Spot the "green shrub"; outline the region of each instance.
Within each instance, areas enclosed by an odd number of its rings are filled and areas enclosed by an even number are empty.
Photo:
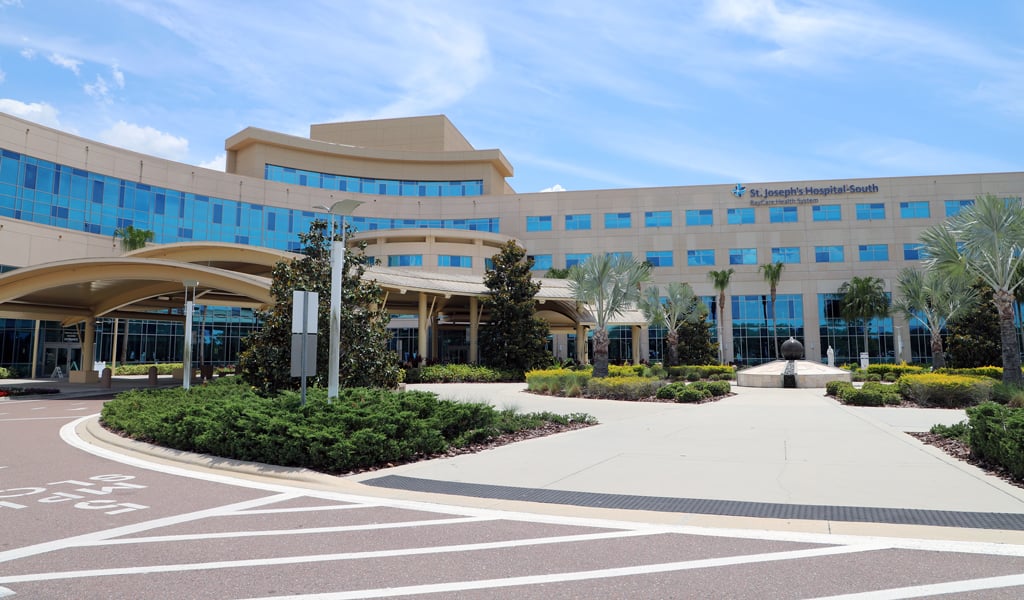
[[[1002,380],[1002,366],[984,366],[986,367],[962,368],[946,368],[938,369],[936,373],[952,375],[959,375],[977,377],[985,377],[996,380]]]
[[[882,381],[890,383],[897,381],[899,376],[895,373],[889,372],[891,373],[886,373],[882,375]]]
[[[933,434],[939,435],[945,438],[956,439],[969,444],[969,433],[970,429],[967,421],[962,421],[952,425],[936,424],[930,428],[929,432]]]
[[[12,374],[10,370],[4,367],[0,367],[0,379],[11,378]]]
[[[579,396],[581,391],[585,389],[591,377],[591,370],[553,369],[530,371],[526,373],[527,390],[541,393],[548,393],[558,395]],[[575,390],[576,394],[570,394],[569,390]]]
[[[1007,384],[1000,381],[995,384],[992,389],[992,396],[991,400],[998,403],[1006,405],[1017,406],[1024,404],[1024,387],[1017,386],[1013,384]]]
[[[603,378],[591,378],[586,385],[586,393],[587,397],[627,400],[637,400],[654,396],[662,383],[658,380],[633,376],[619,377],[610,376]]]
[[[834,380],[826,383],[826,395],[833,396],[840,400],[844,393],[848,393],[848,390],[852,390],[856,388],[849,382],[838,380]]]
[[[879,382],[882,380],[882,376],[877,373],[872,373],[868,372],[865,378],[865,381],[872,382]]]
[[[899,391],[903,398],[925,406],[950,407],[962,407],[975,405],[990,399],[995,382],[987,377],[941,374],[943,373],[908,374],[900,378],[897,384]]]
[[[669,376],[667,370],[663,367],[661,363],[656,363],[643,372],[645,377],[650,377],[658,379],[665,379]]]
[[[657,398],[662,399],[675,399],[680,392],[688,386],[683,382],[673,382],[658,389],[656,395]]]
[[[713,395],[709,390],[691,385],[688,385],[677,393],[675,397],[676,402],[681,403],[692,403],[701,401],[713,397]]]
[[[441,365],[430,365],[408,370],[405,376],[405,381],[412,383],[463,383],[468,382],[485,383],[501,381],[521,381],[518,375],[510,371],[503,371],[479,365],[463,364],[445,364]]]
[[[843,388],[839,398],[845,404],[857,406],[884,406],[888,404],[899,404],[901,399],[900,395],[897,389],[893,386],[875,382],[867,382],[859,389],[855,388],[851,385],[847,388]]]
[[[695,370],[690,370],[692,371],[687,372],[685,376],[685,380],[689,382],[695,382],[701,380],[701,375],[699,371]]]
[[[896,380],[901,376],[907,374],[915,374],[928,372],[928,368],[918,365],[910,365],[906,363],[893,364],[884,363],[868,364],[867,373],[878,373],[885,381],[885,376],[890,374],[895,375]]]
[[[709,391],[712,397],[719,397],[727,395],[731,392],[731,384],[727,381],[712,381],[695,382],[690,384],[688,387],[692,387],[700,389],[705,389]]]
[[[158,364],[141,364],[119,365],[113,371],[112,375],[126,376],[131,375],[148,375],[150,367],[156,367],[158,375],[170,375],[174,369],[183,369],[183,363],[160,363]],[[194,366],[198,368],[198,365],[192,365]]]
[[[226,378],[185,391],[179,388],[124,392],[105,404],[100,418],[107,427],[138,439],[181,450],[206,453],[222,457],[333,472],[346,472],[442,452],[447,448],[490,439],[496,434],[547,420],[542,416],[518,415],[512,411],[499,412],[489,405],[439,400],[434,394],[423,392],[397,392],[379,389],[351,388],[341,389],[337,401],[327,404],[324,389],[311,388],[306,405],[301,407],[298,393],[290,390],[272,398],[261,397],[237,378]]]
[[[611,377],[643,377],[645,368],[644,365],[609,365],[608,374]]]
[[[981,460],[1005,467],[1016,480],[1024,480],[1024,409],[1007,407],[993,402],[987,402],[967,409],[969,424],[968,437],[972,455]]]

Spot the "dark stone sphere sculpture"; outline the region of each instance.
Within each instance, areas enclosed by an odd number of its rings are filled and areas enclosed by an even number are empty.
[[[788,361],[798,360],[802,358],[804,353],[804,347],[799,341],[792,337],[791,337],[781,345],[781,353],[783,358]]]

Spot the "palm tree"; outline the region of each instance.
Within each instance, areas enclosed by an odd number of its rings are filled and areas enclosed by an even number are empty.
[[[633,258],[620,255],[612,256],[600,254],[590,257],[586,262],[571,269],[568,278],[571,291],[577,301],[587,304],[595,319],[596,323],[593,337],[594,345],[594,377],[605,377],[608,373],[608,361],[609,339],[607,327],[610,320],[640,298],[640,284],[649,278],[649,267]]]
[[[666,300],[662,301],[659,288],[654,285],[645,289],[638,304],[651,326],[667,328],[666,340],[667,350],[665,366],[675,366],[678,362],[679,327],[684,323],[698,323],[703,315],[703,305],[688,283],[668,283],[666,290]]]
[[[125,227],[115,229],[113,236],[115,238],[121,238],[120,246],[123,252],[127,252],[145,247],[146,243],[153,241],[155,235],[153,231],[144,229],[138,229],[133,226],[129,225]]]
[[[965,208],[942,224],[928,229],[921,235],[922,249],[927,253],[926,266],[935,269],[948,276],[965,275],[979,278],[993,289],[993,301],[998,312],[1003,368],[1003,383],[1020,386],[1022,380],[1020,346],[1016,331],[1013,308],[1014,294],[1023,281],[1020,266],[1024,259],[1024,209],[1019,198],[1011,200],[988,194],[978,197],[973,205]]]
[[[907,320],[917,319],[929,329],[933,369],[945,367],[943,343],[941,333],[944,323],[973,308],[978,298],[978,292],[965,277],[949,277],[936,270],[930,270],[923,273],[916,269],[906,268],[899,274],[897,286],[900,296],[894,303],[894,308],[903,313]]]
[[[725,270],[708,272],[708,278],[712,281],[714,289],[719,292],[717,323],[719,350],[719,362],[724,364],[725,360],[724,350],[725,340],[724,336],[725,328],[725,292],[735,271],[732,267]]]
[[[842,295],[840,302],[842,318],[849,322],[862,321],[864,340],[864,351],[868,352],[868,331],[871,318],[889,316],[889,300],[884,290],[884,283],[882,279],[870,276],[864,277],[854,277],[840,286],[838,293]]]
[[[765,281],[769,284],[772,307],[772,327],[775,355],[776,361],[779,357],[779,346],[777,336],[777,325],[776,316],[777,310],[776,306],[777,288],[782,272],[785,267],[785,263],[779,262],[761,264],[759,268],[763,275]]]

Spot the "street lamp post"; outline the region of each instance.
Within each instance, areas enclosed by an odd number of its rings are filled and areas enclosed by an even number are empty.
[[[183,356],[183,389],[190,390],[192,371],[191,363],[192,347],[192,337],[193,311],[196,289],[198,282],[197,280],[183,280],[183,284],[185,288],[185,318],[184,333]],[[189,299],[189,287],[192,291],[192,297]]]
[[[330,260],[331,264],[330,319],[329,371],[328,378],[328,402],[338,397],[340,377],[340,317],[342,282],[342,275],[344,267],[345,239],[345,217],[351,213],[364,202],[352,199],[347,199],[333,203],[330,207],[322,206],[314,206],[314,208],[323,210],[332,215],[330,232],[331,244]],[[341,229],[343,238],[340,242],[335,240],[333,215],[338,215],[342,217]]]

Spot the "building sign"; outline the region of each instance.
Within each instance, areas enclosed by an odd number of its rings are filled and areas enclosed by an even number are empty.
[[[772,188],[768,187],[756,188],[747,188],[741,184],[737,184],[730,192],[738,198],[748,194],[750,205],[755,206],[795,204],[812,204],[820,202],[821,198],[835,195],[879,193],[879,188],[877,184],[872,183],[864,185],[847,184],[839,185],[815,186],[794,186],[783,188]]]

